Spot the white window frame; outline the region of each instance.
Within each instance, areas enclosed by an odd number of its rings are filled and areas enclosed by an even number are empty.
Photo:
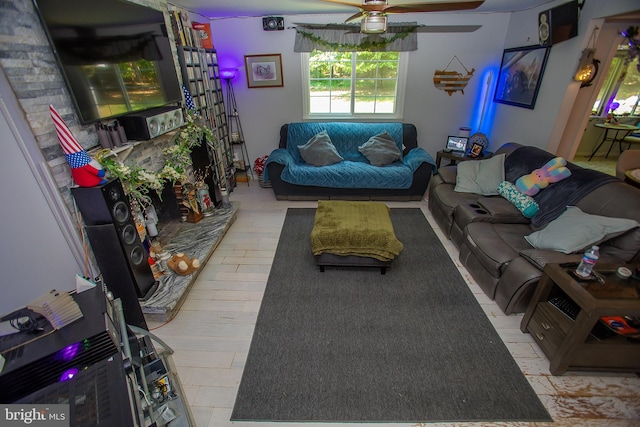
[[[618,49],[613,59],[618,59],[617,65],[610,64],[611,68],[609,69],[607,77],[609,77],[600,89],[595,102],[599,102],[597,109],[592,108],[592,115],[597,116],[606,117],[609,112],[604,109],[609,103],[609,101],[617,97],[621,85],[626,77],[627,71],[632,67],[636,66],[635,61],[629,64],[625,64],[625,59],[628,54],[625,49]],[[631,112],[638,110],[640,101],[637,101]],[[638,117],[638,114],[630,114],[629,117]]]
[[[309,53],[305,52],[301,54],[301,62],[303,90],[303,120],[362,120],[366,119],[385,120],[402,120],[407,78],[409,52],[399,52],[398,59],[398,68],[397,89],[395,107],[395,113],[310,113],[310,102]]]

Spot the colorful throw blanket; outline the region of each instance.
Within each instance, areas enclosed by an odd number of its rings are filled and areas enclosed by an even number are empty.
[[[575,205],[585,196],[600,186],[618,179],[598,171],[583,168],[568,162],[566,166],[571,172],[570,176],[558,182],[551,184],[533,197],[539,208],[538,212],[531,218],[532,225],[536,227],[542,227],[558,217],[564,212],[567,206]],[[540,167],[556,156],[538,148],[529,146],[525,146],[517,149],[507,156],[504,163],[506,180],[513,183],[520,177]]]
[[[369,257],[383,261],[390,261],[400,254],[403,248],[402,243],[397,240],[389,214],[389,209],[384,203],[375,202],[331,201],[319,200],[313,227],[310,237],[312,250],[314,255],[326,253],[345,256],[350,255]]]

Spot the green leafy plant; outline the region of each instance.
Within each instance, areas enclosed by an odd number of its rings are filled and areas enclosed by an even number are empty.
[[[199,146],[204,142],[210,145],[213,141],[213,132],[201,123],[200,117],[189,111],[186,117],[186,123],[173,138],[171,145],[163,149],[164,161],[163,167],[157,172],[153,172],[139,166],[129,166],[111,155],[111,150],[100,150],[96,156],[97,159],[112,178],[119,178],[126,193],[143,206],[151,205],[150,191],[156,191],[159,197],[164,186],[167,181],[174,184],[188,182],[192,171],[191,154],[193,147]]]
[[[96,157],[111,178],[119,178],[127,195],[138,202],[142,207],[151,204],[151,199],[149,192],[154,189],[159,195],[164,185],[164,178],[159,174],[147,171],[146,169],[136,166],[131,167],[113,157],[107,157],[109,150],[102,150]]]
[[[629,26],[626,30],[621,32],[621,35],[627,39],[628,43],[628,53],[625,59],[625,64],[631,63],[634,59],[638,58],[639,60],[637,66],[638,71],[640,72],[640,32],[638,26]]]

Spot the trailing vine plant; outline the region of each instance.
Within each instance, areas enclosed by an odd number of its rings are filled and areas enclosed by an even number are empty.
[[[203,143],[212,144],[214,140],[212,130],[201,124],[197,115],[193,111],[188,111],[186,117],[186,123],[176,134],[172,140],[173,144],[163,149],[164,161],[163,167],[157,172],[150,171],[140,166],[127,166],[115,156],[114,157],[109,149],[101,150],[96,154],[96,158],[101,164],[111,178],[119,178],[126,193],[142,206],[149,206],[152,202],[149,192],[154,191],[160,196],[166,182],[170,182],[174,185],[178,182],[183,183],[189,181],[192,168],[191,154],[193,147],[199,146]]]
[[[391,38],[380,37],[372,40],[372,39],[365,38],[362,42],[356,44],[344,43],[330,42],[312,33],[296,28],[296,32],[302,36],[312,41],[325,48],[335,51],[345,50],[346,51],[378,51],[383,50],[397,40],[405,39],[418,27],[416,26],[410,27],[407,31],[396,33]]]

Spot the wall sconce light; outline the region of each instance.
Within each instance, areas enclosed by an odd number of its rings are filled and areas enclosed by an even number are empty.
[[[386,32],[387,26],[387,16],[378,12],[368,12],[364,17],[361,22],[361,33],[370,34],[378,34]]]
[[[592,48],[588,48],[583,50],[576,72],[573,80],[581,82],[581,87],[586,87],[591,85],[597,75],[600,61],[594,58],[596,49]]]
[[[595,45],[596,35],[599,28],[597,26],[593,28],[588,45],[582,52],[580,60],[576,71],[574,75],[574,80],[581,82],[581,88],[584,87],[591,86],[597,75],[600,61],[595,58],[595,51],[596,53]]]

